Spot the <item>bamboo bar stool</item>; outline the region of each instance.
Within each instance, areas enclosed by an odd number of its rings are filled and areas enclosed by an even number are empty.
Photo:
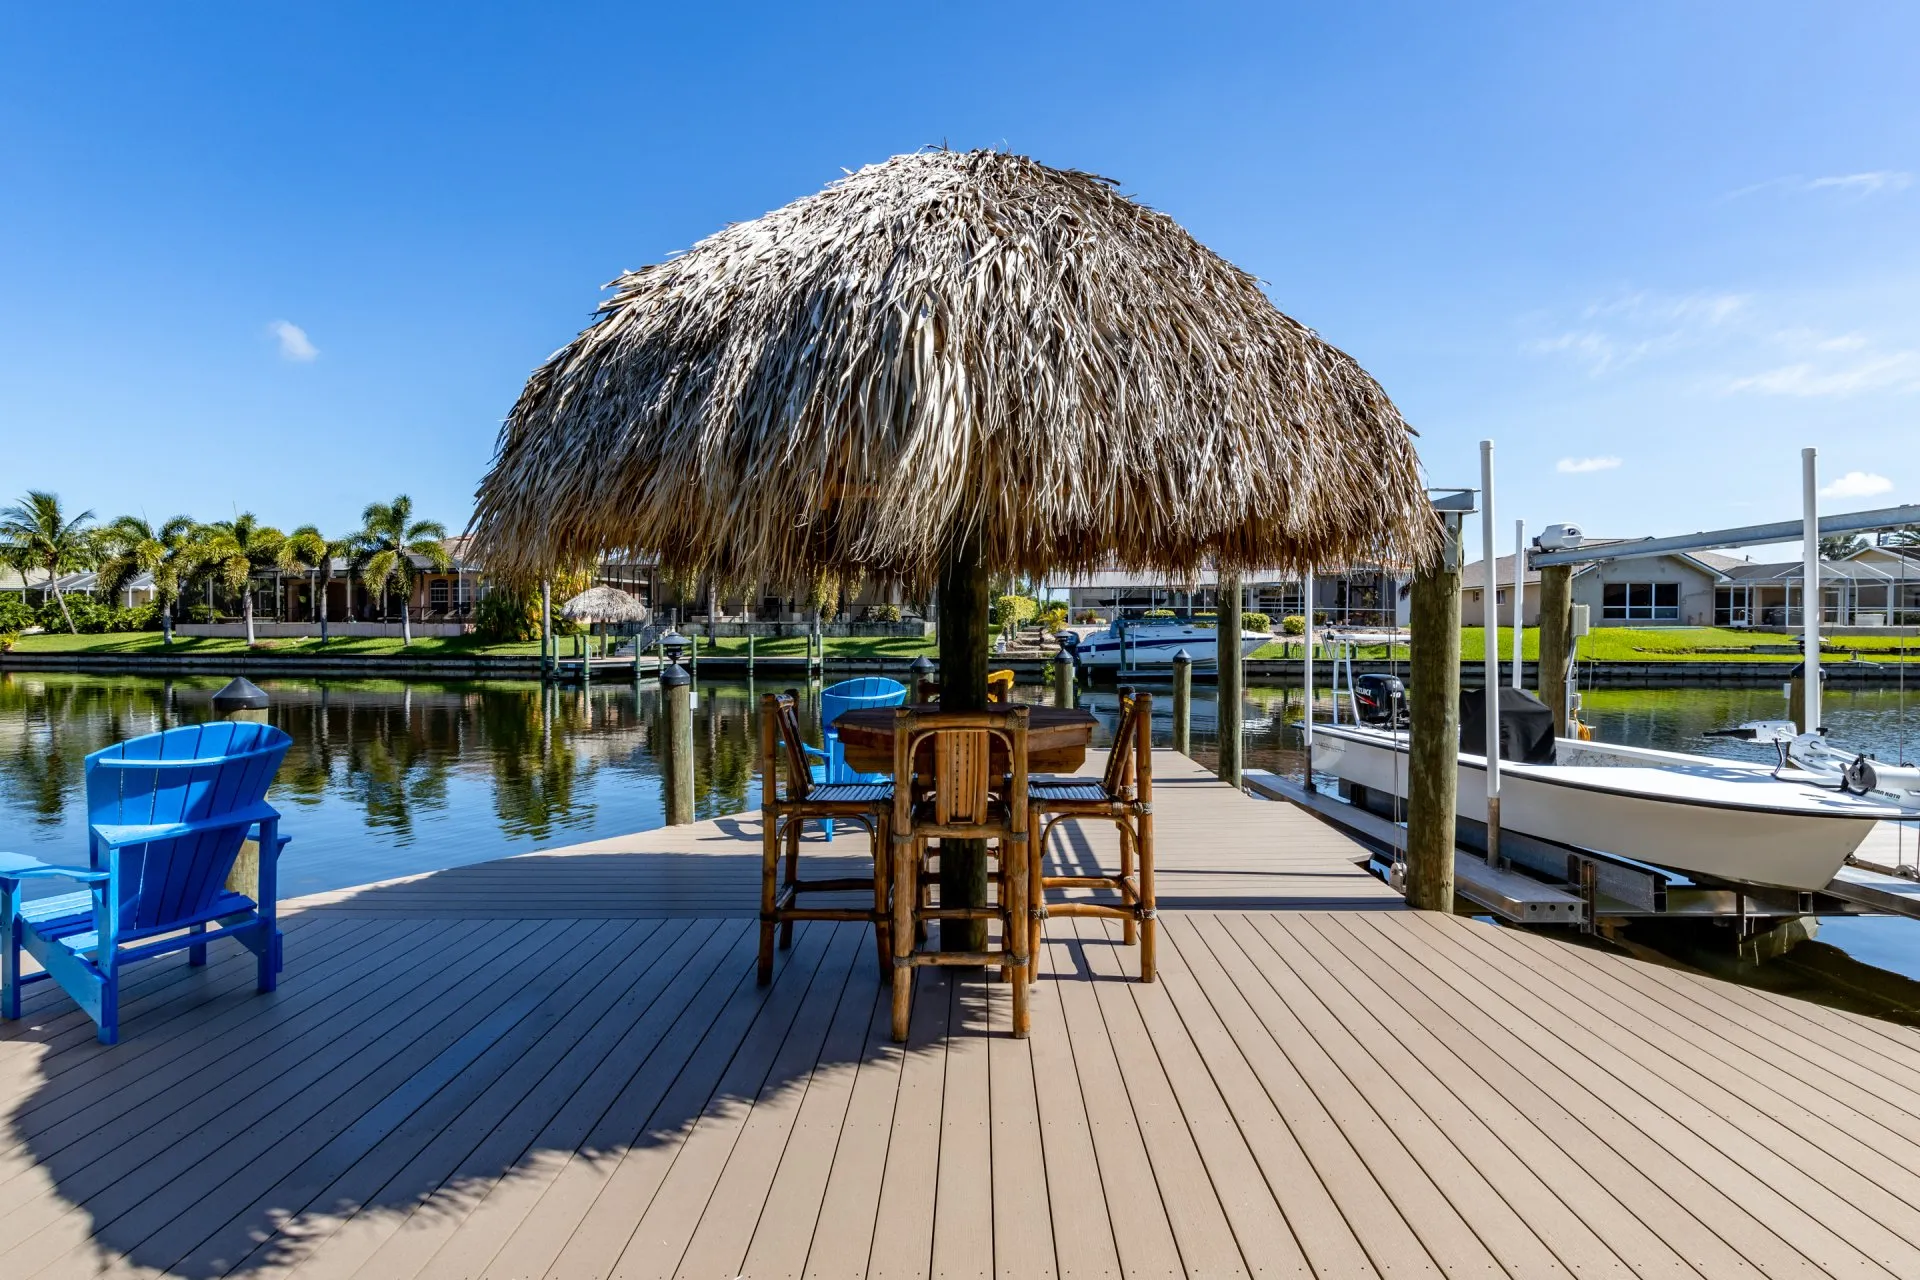
[[[1123,944],[1141,946],[1141,982],[1155,980],[1155,909],[1151,742],[1151,694],[1122,692],[1122,716],[1102,778],[1045,778],[1032,783],[1029,806],[1030,899],[1033,906],[1029,956],[1034,962],[1027,979],[1035,978],[1044,919],[1049,916],[1090,916],[1123,920]],[[1111,820],[1119,830],[1119,871],[1087,875],[1045,875],[1046,841],[1056,823],[1073,819]],[[1119,892],[1121,904],[1049,900],[1047,889],[1106,888]]]
[[[765,986],[772,978],[775,926],[779,926],[781,948],[791,946],[794,920],[869,921],[875,926],[880,974],[884,982],[894,960],[889,939],[888,898],[889,878],[884,836],[893,796],[892,782],[814,783],[798,725],[796,694],[791,692],[763,695],[761,720],[763,845],[758,982]],[[830,819],[858,824],[867,831],[874,862],[871,876],[801,880],[799,873],[800,835],[808,819]],[[870,891],[874,904],[868,908],[798,906],[800,893]],[[781,845],[785,847],[785,875],[780,877]]]
[[[945,711],[904,707],[896,713],[894,737],[895,776],[889,832],[892,848],[892,1035],[897,1043],[907,1039],[914,968],[925,964],[1000,967],[1013,987],[1013,1035],[1025,1038],[1029,1028],[1028,984],[1021,978],[1026,965],[1028,869],[1028,708],[1012,705],[980,711]],[[999,870],[992,882],[997,891],[994,903],[978,906],[924,905],[921,889],[929,839],[982,839],[995,842]],[[949,919],[999,920],[999,945],[983,951],[940,951],[918,945],[925,923]],[[928,756],[924,769],[917,758]]]

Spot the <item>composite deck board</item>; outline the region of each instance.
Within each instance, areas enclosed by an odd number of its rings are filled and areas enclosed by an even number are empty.
[[[169,957],[128,975],[122,1045],[98,1046],[91,1025],[51,983],[30,989],[21,1022],[0,1024],[0,1275],[583,1278],[627,1276],[1601,1275],[1666,1276],[1920,1275],[1920,1031],[1535,934],[1405,910],[1341,834],[1291,807],[1242,797],[1175,756],[1156,754],[1161,979],[1145,986],[1114,922],[1060,917],[1047,923],[1029,1041],[1009,1039],[1010,989],[980,974],[919,969],[909,1044],[888,1041],[889,1001],[864,924],[803,923],[768,989],[754,985],[758,819],[742,815],[298,899],[286,906],[287,969],[278,993],[255,995],[250,956],[222,941],[202,969]],[[1115,859],[1111,824],[1061,825],[1045,854],[1063,872]],[[863,838],[805,843],[807,875],[853,874],[865,864]]]

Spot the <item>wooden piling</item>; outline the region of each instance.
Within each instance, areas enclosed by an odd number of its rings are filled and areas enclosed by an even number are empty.
[[[1172,719],[1172,748],[1184,755],[1191,755],[1191,695],[1192,657],[1183,647],[1173,658]]]
[[[1238,573],[1220,576],[1216,626],[1216,642],[1218,682],[1218,776],[1237,789],[1243,780],[1243,670],[1241,652],[1242,616],[1242,582]]]
[[[694,771],[691,696],[692,676],[676,663],[667,668],[660,681],[664,696],[667,737],[664,775],[667,825],[683,825],[694,821]]]
[[[1075,705],[1075,671],[1073,659],[1066,650],[1062,649],[1055,657],[1053,675],[1055,706],[1061,709],[1072,709]]]
[[[992,632],[989,617],[991,578],[977,528],[961,536],[949,552],[938,581],[938,648],[942,711],[984,710],[987,705],[987,680]],[[940,902],[943,906],[984,907],[988,900],[988,863],[985,840],[941,838],[939,861]],[[943,919],[939,922],[942,951],[982,952],[987,948],[987,922],[983,919]]]
[[[1410,730],[1407,901],[1416,908],[1450,912],[1453,904],[1460,676],[1460,565],[1457,529],[1449,529],[1448,545],[1439,562],[1414,577],[1411,592]]]
[[[1541,567],[1538,682],[1539,695],[1553,712],[1556,737],[1567,735],[1567,677],[1574,640],[1572,634],[1571,565],[1550,565]]]

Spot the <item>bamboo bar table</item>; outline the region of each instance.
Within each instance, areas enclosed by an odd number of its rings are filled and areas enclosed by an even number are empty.
[[[1033,706],[1029,708],[1029,773],[1072,773],[1084,763],[1097,720],[1086,710]],[[894,718],[898,707],[857,708],[841,714],[834,724],[848,765],[858,771],[892,774],[893,765]],[[1004,754],[997,750],[990,766],[997,771],[1006,768]],[[931,771],[931,742],[926,745],[924,767]],[[928,704],[917,708],[930,713],[938,709],[938,704]]]

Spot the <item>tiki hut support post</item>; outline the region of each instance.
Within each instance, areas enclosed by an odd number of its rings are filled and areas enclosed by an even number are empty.
[[[959,533],[942,565],[938,585],[940,620],[937,636],[942,710],[984,710],[987,705],[987,677],[991,643],[990,610],[991,576],[976,527]],[[939,877],[942,904],[985,905],[987,901],[987,854],[984,840],[941,840]],[[978,952],[987,949],[986,920],[941,920],[941,949]]]
[[[1453,906],[1460,678],[1460,527],[1457,517],[1447,520],[1447,541],[1443,554],[1414,577],[1411,589],[1411,660],[1407,900],[1415,908],[1451,912]]]
[[[541,674],[543,681],[550,678],[552,665],[551,588],[551,580],[543,578],[541,585],[541,609],[539,623],[539,630],[541,665]]]
[[[1241,650],[1242,618],[1242,579],[1236,573],[1220,576],[1216,632],[1218,696],[1218,776],[1237,789],[1243,782],[1243,670]]]
[[[1573,566],[1557,564],[1541,566],[1539,634],[1539,660],[1537,682],[1539,695],[1552,711],[1556,737],[1568,734],[1568,674],[1573,643],[1571,585]]]

